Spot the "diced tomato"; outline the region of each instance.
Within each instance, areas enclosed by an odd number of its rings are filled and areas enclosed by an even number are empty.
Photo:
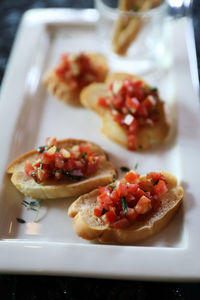
[[[158,208],[161,204],[161,200],[156,194],[156,198],[155,196],[151,198],[153,199],[151,200],[152,202],[152,208],[154,211],[158,209]]]
[[[122,123],[124,118],[122,114],[120,113],[116,113],[114,117],[114,121],[120,124]]]
[[[136,148],[136,138],[134,134],[130,134],[128,137],[128,149],[131,150],[135,150]]]
[[[160,196],[166,193],[168,190],[166,182],[162,180],[157,181],[159,182],[154,186],[152,193],[156,195]]]
[[[108,107],[107,103],[107,99],[104,97],[100,97],[98,100],[98,105],[102,107],[107,108]]]
[[[51,158],[55,160],[55,167],[59,169],[63,169],[65,164],[65,161],[62,155],[63,154],[57,153],[56,154],[54,158]]]
[[[128,132],[129,138],[131,135],[134,136],[134,144],[135,142],[135,136],[134,134],[138,131],[139,127],[139,124],[137,120],[136,119],[135,117],[133,121],[129,126],[128,128]]]
[[[139,214],[144,214],[148,212],[152,208],[151,201],[150,199],[143,195],[139,200],[136,206],[135,207],[136,212]]]
[[[54,177],[56,180],[60,180],[62,177],[62,173],[58,170],[59,171],[55,171],[54,176]]]
[[[109,194],[112,190],[112,189],[107,186],[100,186],[98,189],[98,193],[99,195],[105,193],[105,192]]]
[[[31,162],[27,160],[25,161],[24,170],[25,172],[28,176],[32,176],[31,175],[35,169],[33,167]]]
[[[147,180],[141,180],[139,183],[140,190],[141,189],[144,191],[151,191],[153,187],[153,183],[151,181]]]
[[[119,197],[126,197],[128,193],[127,189],[127,185],[125,184],[120,182],[117,188],[117,190]]]
[[[55,153],[53,154],[49,154],[48,152],[44,152],[43,157],[43,163],[45,164],[49,164],[53,161],[55,160]]]
[[[159,181],[161,178],[161,180],[165,180],[165,178],[163,174],[158,172],[151,172],[147,174],[147,179],[152,179],[153,183],[155,183]]]
[[[94,210],[94,215],[97,217],[101,217],[102,213],[102,208],[98,207],[95,207]]]
[[[128,220],[126,219],[128,218],[125,218],[121,219],[117,221],[113,224],[115,228],[116,229],[125,228],[129,226],[130,224]]]
[[[65,161],[63,169],[66,170],[68,170],[70,172],[75,168],[76,168],[75,160],[72,158],[68,159],[67,161]]]
[[[120,201],[120,197],[118,193],[117,189],[114,189],[111,195],[111,198],[114,203],[116,203]]]
[[[128,193],[133,194],[138,190],[139,186],[138,184],[128,184],[127,187]]]
[[[120,96],[122,95],[115,95],[112,99],[112,103],[115,108],[118,109],[122,109],[122,108],[124,105],[123,97]]]
[[[108,87],[108,90],[112,91],[113,89],[113,83],[110,83]]]
[[[128,96],[126,98],[126,102],[125,102],[127,107],[130,108],[131,108],[131,112],[134,113],[136,112],[140,105],[140,103],[137,98]]]
[[[131,171],[127,173],[124,177],[126,180],[128,182],[132,184],[134,184],[138,182],[138,178],[141,176],[139,174],[133,171]]]
[[[135,220],[138,214],[134,208],[131,208],[129,207],[127,212],[126,215],[128,219],[132,221]]]
[[[85,165],[84,162],[85,161],[75,160],[74,163],[76,167],[74,167],[80,170],[83,170]]]
[[[55,145],[56,143],[56,138],[54,137],[49,137],[47,138],[46,139],[46,144],[48,148],[49,148]]]
[[[117,217],[114,211],[112,210],[109,211],[105,213],[106,221],[110,224],[112,224],[116,221]]]
[[[46,171],[42,169],[38,168],[37,170],[37,174],[36,172],[38,182],[42,182],[46,180],[50,177],[50,174]]]
[[[145,196],[145,192],[141,189],[139,187],[135,193],[135,197],[137,200],[140,199],[144,194]]]
[[[90,163],[90,161],[87,166],[87,169],[86,174],[88,175],[92,174],[96,172],[98,167],[98,162],[94,163]]]
[[[80,145],[79,148],[80,153],[89,152],[91,149],[91,145]]]
[[[145,104],[143,103],[141,103],[137,111],[137,115],[141,117],[147,117],[149,113],[148,114],[148,110]]]
[[[156,100],[152,95],[148,95],[150,96],[147,96],[143,102],[143,105],[148,109],[152,109],[156,104]]]
[[[113,204],[111,203],[113,203],[111,198],[110,198],[108,193],[106,192],[102,194],[97,197],[98,203],[102,206],[107,210],[109,210],[109,206]]]

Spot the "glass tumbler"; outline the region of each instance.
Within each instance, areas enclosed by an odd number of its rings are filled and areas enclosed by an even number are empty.
[[[162,60],[165,52],[165,45],[164,41],[165,33],[165,20],[167,4],[163,1],[159,0],[96,0],[96,7],[99,13],[99,18],[97,26],[99,48],[109,60],[113,72],[114,71],[137,73],[144,73],[155,69]]]

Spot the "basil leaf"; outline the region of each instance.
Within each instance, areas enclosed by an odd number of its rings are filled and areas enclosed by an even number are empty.
[[[122,207],[124,214],[126,214],[128,210],[127,201],[126,203],[126,198],[125,197],[121,197],[121,201]]]

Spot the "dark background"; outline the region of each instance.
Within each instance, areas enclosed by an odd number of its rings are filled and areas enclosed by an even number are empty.
[[[64,277],[52,276],[53,277],[43,276],[17,275],[2,274],[0,277],[0,299],[5,300],[41,300],[68,299],[72,300],[81,299],[89,299],[127,300],[131,299],[138,300],[149,300],[153,299],[170,300],[187,300],[200,299],[200,283],[164,282],[145,282],[96,279]],[[62,7],[81,8],[93,8],[94,4],[93,0],[40,0],[0,0],[0,83],[1,83],[11,49],[20,20],[24,11],[34,8]],[[200,72],[200,0],[193,0],[193,4],[191,14],[193,21],[195,33],[195,39],[197,51],[198,65],[198,69]]]

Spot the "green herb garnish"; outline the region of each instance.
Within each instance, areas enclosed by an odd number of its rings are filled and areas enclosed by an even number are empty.
[[[27,210],[31,210],[36,212],[36,214],[34,218],[34,221],[32,222],[36,222],[38,217],[39,212],[41,207],[42,200],[36,200],[28,202],[29,201],[24,200],[23,199],[22,204]]]
[[[131,169],[125,166],[121,166],[123,167],[120,167],[121,171],[125,172],[129,172],[130,170]]]
[[[61,149],[60,148],[56,148],[56,152],[60,152]]]
[[[85,158],[85,157],[87,154],[87,152],[84,152],[81,157],[84,158]]]
[[[41,161],[40,165],[40,169],[44,168],[43,167],[43,162]]]
[[[134,170],[137,170],[138,166],[138,163],[136,163],[134,167]]]
[[[126,214],[128,210],[127,201],[126,203],[126,198],[125,197],[121,197],[121,201],[122,207],[124,214]]]
[[[28,202],[28,201],[23,200],[22,203],[23,206],[26,207],[27,210],[30,210],[37,211],[38,201],[38,200]]]
[[[150,89],[149,87],[150,91],[157,92],[158,89],[155,87],[150,87]]]
[[[115,174],[113,177],[113,182],[117,181],[116,180]]]
[[[33,221],[33,222],[37,222],[37,220],[41,206],[42,200],[37,200],[38,203],[37,210],[35,217]]]
[[[159,180],[157,180],[154,182],[153,183],[154,186],[158,184]]]
[[[109,184],[108,187],[109,187],[113,190],[114,190],[116,186]]]
[[[23,224],[27,222],[25,220],[20,218],[16,218],[17,222]]]
[[[36,175],[36,171],[34,171],[31,173],[31,177],[33,177],[33,179],[34,179],[36,183],[40,184],[40,183],[37,179]]]

